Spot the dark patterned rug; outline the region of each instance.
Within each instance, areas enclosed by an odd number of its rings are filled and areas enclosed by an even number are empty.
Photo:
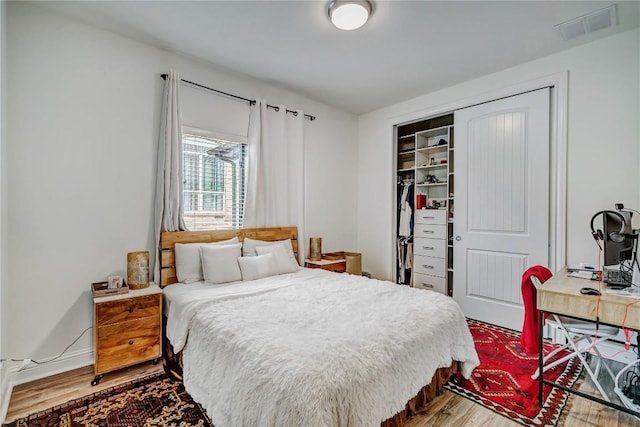
[[[162,373],[152,375],[79,398],[4,425],[10,427],[63,426],[67,427],[86,426],[119,427],[157,426],[177,426],[186,427],[193,426],[212,427],[213,425],[199,404],[194,401],[185,390],[182,382],[173,382]]]

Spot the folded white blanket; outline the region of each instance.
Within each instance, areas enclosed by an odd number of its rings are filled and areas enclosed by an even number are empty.
[[[468,377],[479,361],[464,317],[456,303],[450,298],[440,294],[345,274],[339,275],[317,269],[295,273],[296,283],[257,295],[227,299],[202,305],[190,322],[188,341],[184,349],[184,381],[186,389],[205,409],[217,427],[234,426],[374,426],[394,415],[430,381],[437,368],[449,366],[454,360],[462,362],[464,376]]]

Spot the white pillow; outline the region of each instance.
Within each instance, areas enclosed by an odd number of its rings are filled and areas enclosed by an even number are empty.
[[[260,246],[270,246],[276,244],[282,244],[285,248],[292,262],[298,266],[298,262],[294,253],[293,250],[292,244],[290,239],[275,241],[268,241],[256,240],[249,238],[244,238],[243,243],[243,256],[257,256],[256,248]]]
[[[284,245],[282,244],[274,244],[276,245],[262,246],[255,247],[258,255],[273,254],[274,274],[283,274],[297,271],[298,267],[297,263],[291,260]]]
[[[205,283],[215,284],[239,281],[243,280],[237,259],[241,256],[241,243],[230,245],[205,245],[200,247],[200,252]]]
[[[242,276],[242,281],[249,281],[271,276],[275,274],[274,271],[275,263],[273,255],[270,252],[265,254],[252,257],[242,257],[238,258],[238,261]]]
[[[175,243],[175,261],[176,275],[179,282],[186,283],[190,283],[203,280],[203,274],[199,247],[207,245],[227,245],[240,242],[236,236],[231,239],[217,242],[207,243],[193,243],[187,244]]]

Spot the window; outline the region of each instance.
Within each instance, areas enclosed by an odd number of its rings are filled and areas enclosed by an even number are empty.
[[[183,164],[184,186],[183,202],[185,224],[189,230],[228,229],[241,228],[245,193],[247,148],[246,144],[207,137],[188,134],[183,134]]]

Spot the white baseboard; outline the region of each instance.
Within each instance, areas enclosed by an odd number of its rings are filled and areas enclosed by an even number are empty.
[[[14,386],[28,382],[44,378],[93,364],[94,360],[93,355],[93,350],[90,348],[69,353],[51,362],[39,365],[35,364],[28,365],[25,369],[20,370],[20,364],[17,363],[12,366],[0,363],[0,424],[4,424],[10,400],[11,394]]]
[[[4,424],[9,404],[13,386],[12,385],[8,373],[8,369],[0,361],[0,425]]]
[[[93,349],[90,348],[70,353],[59,358],[54,361],[38,365],[33,363],[20,371],[20,364],[16,363],[12,367],[5,363],[0,363],[0,424],[4,424],[9,406],[14,386],[69,371],[89,365],[93,364]]]
[[[94,360],[93,355],[93,350],[90,348],[68,353],[54,361],[38,365],[33,363],[29,365],[23,370],[19,370],[19,366],[15,366],[11,371],[11,379],[13,385],[17,385],[47,377],[93,364]]]

